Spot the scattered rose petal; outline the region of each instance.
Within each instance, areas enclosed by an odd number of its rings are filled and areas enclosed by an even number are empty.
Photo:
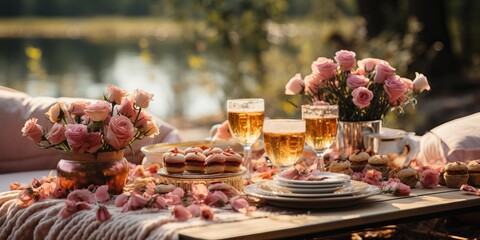
[[[428,169],[424,171],[423,170],[422,176],[420,180],[422,187],[430,189],[436,187],[439,183],[439,176],[438,172],[432,169]]]
[[[213,220],[214,216],[214,214],[212,210],[209,206],[205,205],[201,205],[200,208],[201,214],[201,218],[204,220]]]
[[[187,209],[187,208],[181,205],[177,205],[173,208],[172,213],[172,215],[175,220],[180,221],[186,221],[192,217],[192,215]]]
[[[111,215],[106,207],[102,205],[99,205],[97,210],[96,213],[96,219],[101,223],[102,223],[110,219],[111,217]]]
[[[110,196],[108,192],[108,185],[102,185],[97,188],[94,194],[95,198],[98,202],[105,202],[109,200],[110,200]]]

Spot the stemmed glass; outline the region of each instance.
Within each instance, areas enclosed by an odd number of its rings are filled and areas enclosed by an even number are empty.
[[[262,132],[264,117],[264,100],[260,98],[246,98],[244,99],[235,99],[227,100],[227,117],[229,124],[229,128],[232,135],[237,142],[243,146],[244,150],[244,159],[243,164],[247,169],[247,176],[249,177],[253,170],[250,157],[252,144],[259,138]]]
[[[305,125],[305,121],[297,119],[272,119],[268,120],[265,120],[264,127],[264,145],[267,155],[274,165],[278,167],[282,171],[292,166],[303,153],[305,141],[305,133],[306,129]]]
[[[316,106],[306,105],[302,105],[302,119],[304,119],[306,123],[306,143],[316,151],[317,157],[317,168],[321,171],[325,171],[324,162],[322,158],[323,156],[323,152],[327,149],[334,143],[337,132],[338,118],[338,105],[322,105]]]

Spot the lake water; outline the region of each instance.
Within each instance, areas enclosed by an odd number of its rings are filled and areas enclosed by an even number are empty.
[[[219,119],[224,107],[223,100],[225,96],[220,87],[226,78],[221,74],[204,70],[192,69],[196,61],[206,61],[222,68],[225,59],[203,55],[201,59],[196,59],[195,54],[189,53],[188,44],[168,41],[140,39],[120,42],[100,42],[78,39],[0,39],[0,84],[9,87],[24,91],[34,96],[50,96],[57,97],[61,96],[95,98],[101,98],[106,86],[110,83],[132,92],[137,88],[143,89],[154,94],[154,100],[150,105],[149,110],[164,119],[183,119],[187,122],[213,116]],[[41,50],[41,57],[31,56],[36,49]]]

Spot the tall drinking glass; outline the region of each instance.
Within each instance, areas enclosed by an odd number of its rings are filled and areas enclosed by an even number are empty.
[[[264,100],[260,98],[246,98],[244,99],[235,99],[227,100],[227,116],[230,131],[237,142],[243,146],[244,150],[244,159],[243,164],[247,169],[247,176],[249,177],[253,170],[253,166],[251,164],[251,145],[261,136],[264,119]]]
[[[317,166],[319,170],[323,171],[325,170],[323,158],[323,152],[327,149],[334,144],[337,132],[338,118],[338,105],[326,105],[316,106],[306,105],[302,105],[302,119],[304,119],[306,123],[306,143],[316,151],[317,157]]]
[[[305,125],[305,121],[296,119],[274,119],[270,120],[265,120],[264,127],[264,144],[265,150],[272,163],[278,167],[282,171],[293,165],[302,154],[305,142],[305,133],[306,129]]]

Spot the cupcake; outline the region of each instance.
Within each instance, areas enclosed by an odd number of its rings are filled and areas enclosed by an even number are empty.
[[[218,154],[210,154],[205,160],[205,173],[210,174],[220,173],[224,172],[226,159],[225,155],[220,153],[216,153]]]
[[[163,157],[164,165],[167,172],[171,174],[179,173],[183,173],[185,171],[186,165],[186,160],[185,155],[184,155],[180,153],[168,152],[163,155]]]
[[[418,172],[414,168],[408,167],[403,169],[402,169],[397,172],[397,177],[402,183],[407,185],[411,187],[409,188],[415,188],[418,182],[419,177],[418,176]]]
[[[223,153],[225,156],[225,160],[226,160],[225,164],[225,168],[224,172],[233,173],[238,172],[240,171],[240,167],[243,161],[243,160],[242,156],[234,151],[233,150],[233,149],[229,147]]]
[[[443,166],[440,171],[439,176],[439,184],[443,186],[446,186],[446,182],[444,176],[445,170],[445,166]]]
[[[352,170],[355,172],[362,172],[368,162],[368,160],[370,156],[368,153],[364,152],[360,152],[358,153],[354,153],[349,156],[348,160],[350,161]]]
[[[194,152],[189,152],[185,155],[186,163],[186,171],[193,173],[204,173],[205,171],[205,162],[206,156],[201,152],[196,152],[192,151]]]
[[[382,173],[382,179],[387,179],[389,175],[390,169],[388,165],[388,161],[389,161],[388,157],[385,155],[374,155],[370,157],[369,156],[368,163],[365,167],[365,170],[369,170],[374,169]]]
[[[479,186],[480,184],[480,162],[476,161],[472,161],[467,164],[468,171],[469,177],[468,184],[473,185]]]
[[[469,176],[468,172],[468,168],[467,165],[461,162],[450,162],[452,163],[448,163],[445,167],[445,172],[444,177],[446,182],[446,186],[450,188],[460,188],[462,184],[467,184]]]
[[[353,174],[353,170],[352,170],[350,161],[346,160],[344,161],[334,161],[330,163],[328,170],[331,172],[340,173],[344,174],[351,175]]]

